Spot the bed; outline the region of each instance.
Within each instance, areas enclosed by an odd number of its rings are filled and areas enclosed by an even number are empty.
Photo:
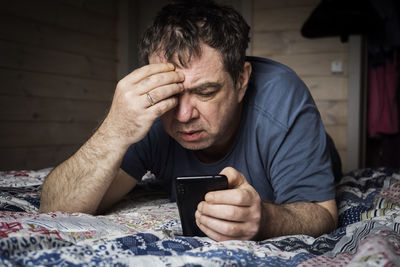
[[[45,169],[37,171],[0,171],[0,265],[5,266],[82,266],[249,266],[338,266],[342,265],[359,266],[400,266],[400,169],[379,168],[353,171],[344,176],[337,185],[337,200],[339,212],[339,228],[333,232],[316,238],[303,235],[295,235],[269,239],[260,242],[250,241],[235,241],[217,242],[205,237],[185,237],[181,235],[181,227],[176,203],[170,203],[166,195],[142,185],[119,203],[107,215],[95,216],[79,213],[70,214],[61,212],[42,214],[38,213],[41,185],[51,169]]]

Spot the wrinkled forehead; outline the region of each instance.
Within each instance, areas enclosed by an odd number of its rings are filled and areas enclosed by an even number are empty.
[[[172,63],[175,67],[176,68],[190,68],[192,61],[196,61],[201,59],[202,55],[190,55],[186,53],[184,54],[179,54],[179,55],[176,53],[171,57],[169,59],[164,51],[157,51],[159,52],[155,52],[149,56],[149,62],[150,64],[155,63],[168,63],[166,62]]]
[[[166,58],[163,53],[159,53],[153,54],[149,57],[149,64],[160,63],[164,63],[169,62],[175,65],[177,71],[182,72],[185,76],[184,87],[192,87],[197,84],[201,82],[216,82],[231,78],[230,76],[226,71],[223,65],[222,59],[218,52],[210,47],[208,48],[206,47],[202,52],[201,56],[196,56],[192,57],[188,63],[183,67],[176,55],[174,57],[172,61]]]

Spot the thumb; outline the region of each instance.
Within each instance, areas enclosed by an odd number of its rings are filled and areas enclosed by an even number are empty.
[[[228,180],[228,184],[230,189],[237,188],[246,183],[247,183],[247,181],[243,174],[231,167],[225,167],[220,173],[221,175],[225,175],[226,176]]]

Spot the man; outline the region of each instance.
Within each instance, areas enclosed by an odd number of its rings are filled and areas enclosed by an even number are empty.
[[[290,69],[273,61],[250,57],[246,62],[245,53],[249,39],[249,27],[238,13],[229,8],[217,6],[208,1],[183,1],[163,8],[147,31],[140,46],[140,53],[147,65],[132,72],[118,83],[110,110],[104,121],[95,133],[73,156],[56,168],[47,178],[43,186],[40,211],[45,212],[56,210],[92,213],[101,212],[109,208],[131,190],[149,169],[165,189],[170,190],[173,177],[187,175],[220,173],[227,175],[230,189],[208,193],[199,205],[195,215],[197,224],[202,231],[211,238],[219,241],[232,239],[259,240],[275,236],[291,234],[306,234],[315,236],[332,231],[337,225],[337,212],[331,165],[325,132],[317,109],[306,87]]]

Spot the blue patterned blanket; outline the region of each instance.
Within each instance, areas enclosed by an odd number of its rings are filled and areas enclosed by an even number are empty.
[[[0,172],[0,266],[184,266],[330,266],[349,265],[398,266],[400,262],[400,170],[382,168],[358,170],[347,174],[337,186],[337,198],[340,228],[331,233],[315,238],[303,235],[286,236],[257,242],[253,241],[235,241],[217,242],[205,237],[182,237],[178,211],[175,203],[170,203],[166,197],[160,193],[139,191],[129,195],[108,214],[103,216],[94,216],[78,213],[71,214],[58,212],[43,214],[38,213],[41,184],[50,170]]]

